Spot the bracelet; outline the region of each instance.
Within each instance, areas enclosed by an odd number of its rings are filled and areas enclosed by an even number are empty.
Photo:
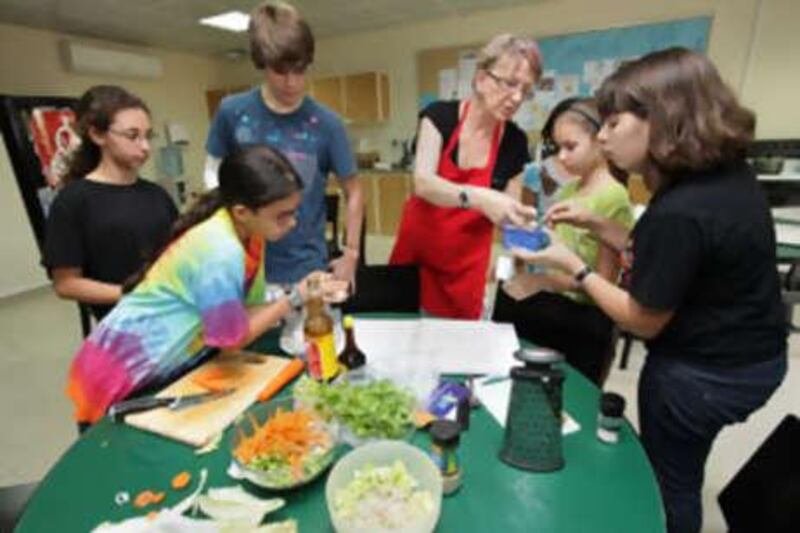
[[[593,269],[590,266],[586,265],[574,275],[574,279],[576,283],[580,286],[589,274],[593,273]]]
[[[284,291],[290,305],[295,311],[301,310],[304,304],[303,298],[296,284],[284,286]]]
[[[471,207],[470,201],[468,193],[466,189],[461,189],[458,194],[459,203],[459,207],[463,209],[467,209]]]

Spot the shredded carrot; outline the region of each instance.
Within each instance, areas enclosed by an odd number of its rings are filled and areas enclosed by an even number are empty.
[[[175,476],[172,480],[171,485],[173,489],[178,490],[185,489],[183,488],[187,487],[191,479],[191,474],[187,471],[182,471]]]
[[[158,492],[153,494],[151,501],[152,504],[156,504],[159,503],[164,500],[166,494],[162,491],[163,492]]]
[[[330,444],[330,438],[325,432],[314,427],[316,419],[309,412],[301,410],[288,412],[278,409],[264,424],[259,426],[255,420],[251,418],[253,425],[253,435],[248,437],[243,435],[234,452],[238,460],[243,464],[249,464],[253,459],[263,456],[276,456],[284,458],[292,468],[293,474],[298,480],[302,475],[302,467],[303,461],[314,445],[326,446]]]
[[[281,370],[279,374],[270,381],[259,394],[258,400],[263,402],[271,398],[304,369],[304,363],[301,359],[295,358]]]
[[[155,520],[159,513],[159,511],[150,511],[146,516],[148,520]]]

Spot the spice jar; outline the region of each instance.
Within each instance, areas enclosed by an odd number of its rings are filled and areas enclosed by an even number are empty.
[[[461,484],[461,477],[462,473],[457,451],[460,440],[460,425],[455,421],[439,419],[432,422],[430,430],[430,434],[432,441],[430,456],[441,472],[443,483],[443,495],[449,495],[458,490]]]
[[[603,442],[613,444],[618,442],[620,430],[624,422],[623,414],[625,406],[625,399],[620,395],[612,392],[608,392],[603,394],[600,400],[597,429],[597,438]]]

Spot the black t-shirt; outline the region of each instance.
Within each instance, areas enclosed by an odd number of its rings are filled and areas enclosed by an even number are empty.
[[[167,243],[177,211],[170,197],[160,186],[141,179],[130,185],[116,185],[81,179],[67,185],[57,196],[49,212],[42,264],[49,270],[56,268],[81,268],[83,276],[98,281],[119,284],[136,271]],[[96,318],[100,319],[114,306],[102,305],[91,305],[92,311]]]
[[[647,343],[651,355],[676,357],[712,365],[735,365],[758,362],[780,355],[786,348],[786,329],[776,265],[776,248],[773,222],[768,205],[751,168],[745,162],[736,162],[728,166],[711,171],[689,175],[668,189],[656,195],[633,231],[633,268],[631,274],[631,294],[639,304],[649,308],[674,311],[673,317],[658,337]]]
[[[498,151],[498,155],[492,176],[492,188],[498,190],[504,190],[509,180],[522,172],[524,165],[531,160],[526,135],[514,122],[508,121],[505,126],[503,134]],[[440,133],[443,141],[442,150],[446,148],[448,142],[458,123],[460,101],[441,101],[433,102],[420,112],[419,117],[429,119]],[[458,144],[457,142],[452,153],[453,164],[458,164]]]

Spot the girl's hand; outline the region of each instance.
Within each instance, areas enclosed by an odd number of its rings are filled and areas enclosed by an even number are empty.
[[[557,268],[572,274],[579,272],[585,265],[582,259],[560,241],[552,232],[548,232],[552,243],[547,247],[535,252],[519,248],[512,249],[512,254],[516,257],[528,263],[538,264],[553,268]]]
[[[555,204],[549,208],[545,215],[545,221],[550,227],[560,223],[564,223],[583,228],[587,228],[594,222],[594,214],[585,208],[570,200],[566,200]]]
[[[523,273],[515,276],[502,284],[502,290],[511,297],[517,301],[525,299],[543,290],[550,290],[550,284],[546,274],[533,273]]]
[[[472,189],[478,192],[475,207],[483,213],[493,224],[498,225],[508,223],[518,226],[524,226],[528,225],[536,218],[537,214],[535,208],[523,204],[505,193],[489,189]]]

